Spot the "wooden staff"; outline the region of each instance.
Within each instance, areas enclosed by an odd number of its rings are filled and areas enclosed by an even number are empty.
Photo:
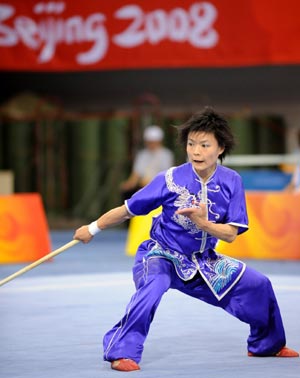
[[[16,278],[30,270],[36,267],[42,263],[59,254],[65,251],[80,242],[78,241],[80,240],[72,240],[61,247],[44,256],[43,257],[28,265],[11,275],[7,277],[0,281],[0,286],[1,286]]]

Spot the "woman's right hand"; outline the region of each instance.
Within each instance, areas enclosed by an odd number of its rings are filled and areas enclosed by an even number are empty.
[[[88,225],[83,225],[85,226],[82,226],[76,230],[74,235],[73,238],[74,239],[82,241],[83,243],[87,243],[90,242],[93,237],[88,230]]]

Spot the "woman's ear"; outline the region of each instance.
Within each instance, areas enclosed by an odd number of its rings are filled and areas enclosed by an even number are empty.
[[[219,147],[219,152],[218,156],[219,156],[224,152],[225,148],[226,147]]]

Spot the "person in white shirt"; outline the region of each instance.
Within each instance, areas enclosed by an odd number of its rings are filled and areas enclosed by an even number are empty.
[[[130,175],[126,180],[122,182],[120,187],[122,194],[123,200],[130,198],[132,194],[146,185],[160,172],[166,170],[174,165],[174,155],[172,151],[163,146],[164,131],[159,126],[153,125],[148,127],[144,130],[143,139],[145,147],[138,152],[134,160],[132,171]]]

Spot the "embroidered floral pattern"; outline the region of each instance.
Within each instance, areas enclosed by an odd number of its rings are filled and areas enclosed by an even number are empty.
[[[166,251],[159,247],[160,246],[155,246],[152,250],[147,253],[146,258],[157,257],[161,257],[165,258],[169,260],[173,263],[177,273],[179,277],[185,280],[191,279],[196,273],[197,269],[196,265],[184,255],[177,252]]]
[[[173,179],[173,168],[169,169],[166,173],[166,183],[169,190],[174,193],[178,193],[178,196],[174,203],[175,206],[181,209],[191,207],[196,207],[198,203],[206,201],[208,209],[210,214],[213,214],[215,219],[219,219],[220,215],[212,211],[212,207],[216,204],[208,198],[204,199],[201,190],[196,194],[190,193],[186,187],[183,187],[176,184]],[[176,223],[180,225],[191,234],[199,233],[200,231],[198,227],[186,216],[177,214],[173,214],[172,218]],[[217,185],[215,189],[208,188],[208,191],[216,192],[220,192],[220,187]],[[200,181],[198,180],[200,184],[201,185]]]

